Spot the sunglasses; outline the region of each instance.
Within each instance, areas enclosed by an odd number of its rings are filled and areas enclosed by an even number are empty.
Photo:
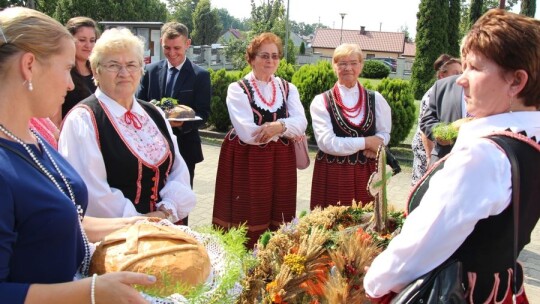
[[[270,59],[275,60],[279,60],[280,58],[279,54],[275,53],[270,54],[268,53],[258,53],[257,56],[265,60],[269,60]]]

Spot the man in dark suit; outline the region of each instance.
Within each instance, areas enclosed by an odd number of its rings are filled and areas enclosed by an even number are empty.
[[[182,104],[191,107],[202,120],[198,121],[178,122],[171,122],[173,132],[177,137],[180,152],[186,163],[189,170],[191,187],[193,188],[195,165],[203,160],[201,141],[198,128],[206,122],[210,114],[211,86],[209,72],[190,61],[186,56],[186,52],[189,48],[191,43],[187,27],[181,23],[170,22],[163,25],[160,40],[166,59],[145,66],[145,73],[141,80],[140,86],[137,94],[137,98],[147,101],[154,99],[159,100],[164,97],[171,97],[178,100]]]
[[[441,79],[435,82],[431,89],[428,106],[420,121],[420,130],[432,141],[435,143],[430,156],[428,155],[429,160],[428,167],[449,153],[453,147],[453,143],[440,141],[436,141],[433,136],[433,129],[438,123],[443,122],[450,123],[464,117],[463,88],[456,83],[456,79],[461,75],[456,75]]]

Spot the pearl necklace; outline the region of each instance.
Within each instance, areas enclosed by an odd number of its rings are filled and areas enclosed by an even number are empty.
[[[267,101],[261,93],[258,87],[256,79],[253,77],[250,78],[251,82],[256,92],[256,93],[261,101],[270,108],[275,104],[276,100],[276,86],[274,81],[272,78],[270,81],[272,85],[272,100],[269,102]]]
[[[53,165],[53,166],[60,176],[65,185],[68,190],[69,197],[76,208],[79,221],[78,221],[85,248],[85,255],[81,264],[80,269],[81,273],[86,277],[88,274],[90,263],[90,251],[88,238],[82,226],[83,214],[83,210],[81,206],[76,203],[75,196],[72,187],[52,156],[41,139],[34,130],[29,129],[36,138],[39,145],[43,150]],[[55,185],[62,193],[66,195],[65,191],[60,185],[60,184],[52,174],[39,160],[28,144],[24,142],[1,124],[0,125],[0,131],[1,131],[16,142],[23,146],[23,147],[30,156],[32,160],[39,168]]]

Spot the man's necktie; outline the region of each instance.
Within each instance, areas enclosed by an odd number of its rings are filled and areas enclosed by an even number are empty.
[[[168,76],[165,92],[165,97],[172,97],[173,88],[177,73],[178,73],[178,69],[174,67],[171,67],[169,70],[169,78]]]

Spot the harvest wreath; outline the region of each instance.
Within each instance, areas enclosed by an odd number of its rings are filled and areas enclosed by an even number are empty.
[[[399,231],[404,219],[404,212],[392,211],[388,212],[388,233],[380,234],[373,229],[373,204],[365,206],[331,206],[324,209],[317,209],[280,227],[279,231],[263,234],[253,253],[257,265],[248,270],[242,284],[244,289],[237,303],[364,303],[365,296],[362,284],[365,266],[369,266],[377,254],[386,247],[390,239]]]
[[[380,146],[377,155],[377,171],[372,174],[368,183],[368,189],[375,199],[373,203],[369,203],[363,207],[353,202],[352,206],[330,206],[324,209],[317,208],[283,225],[275,232],[268,232],[262,235],[253,253],[256,262],[255,266],[248,269],[242,284],[244,289],[237,303],[273,303],[277,304],[306,303],[312,304],[327,303],[337,304],[342,303],[363,303],[367,300],[363,287],[363,280],[365,273],[365,267],[369,266],[378,253],[387,246],[391,238],[399,233],[404,220],[404,213],[400,211],[387,210],[386,183],[392,173],[386,171],[386,157],[384,147]]]

